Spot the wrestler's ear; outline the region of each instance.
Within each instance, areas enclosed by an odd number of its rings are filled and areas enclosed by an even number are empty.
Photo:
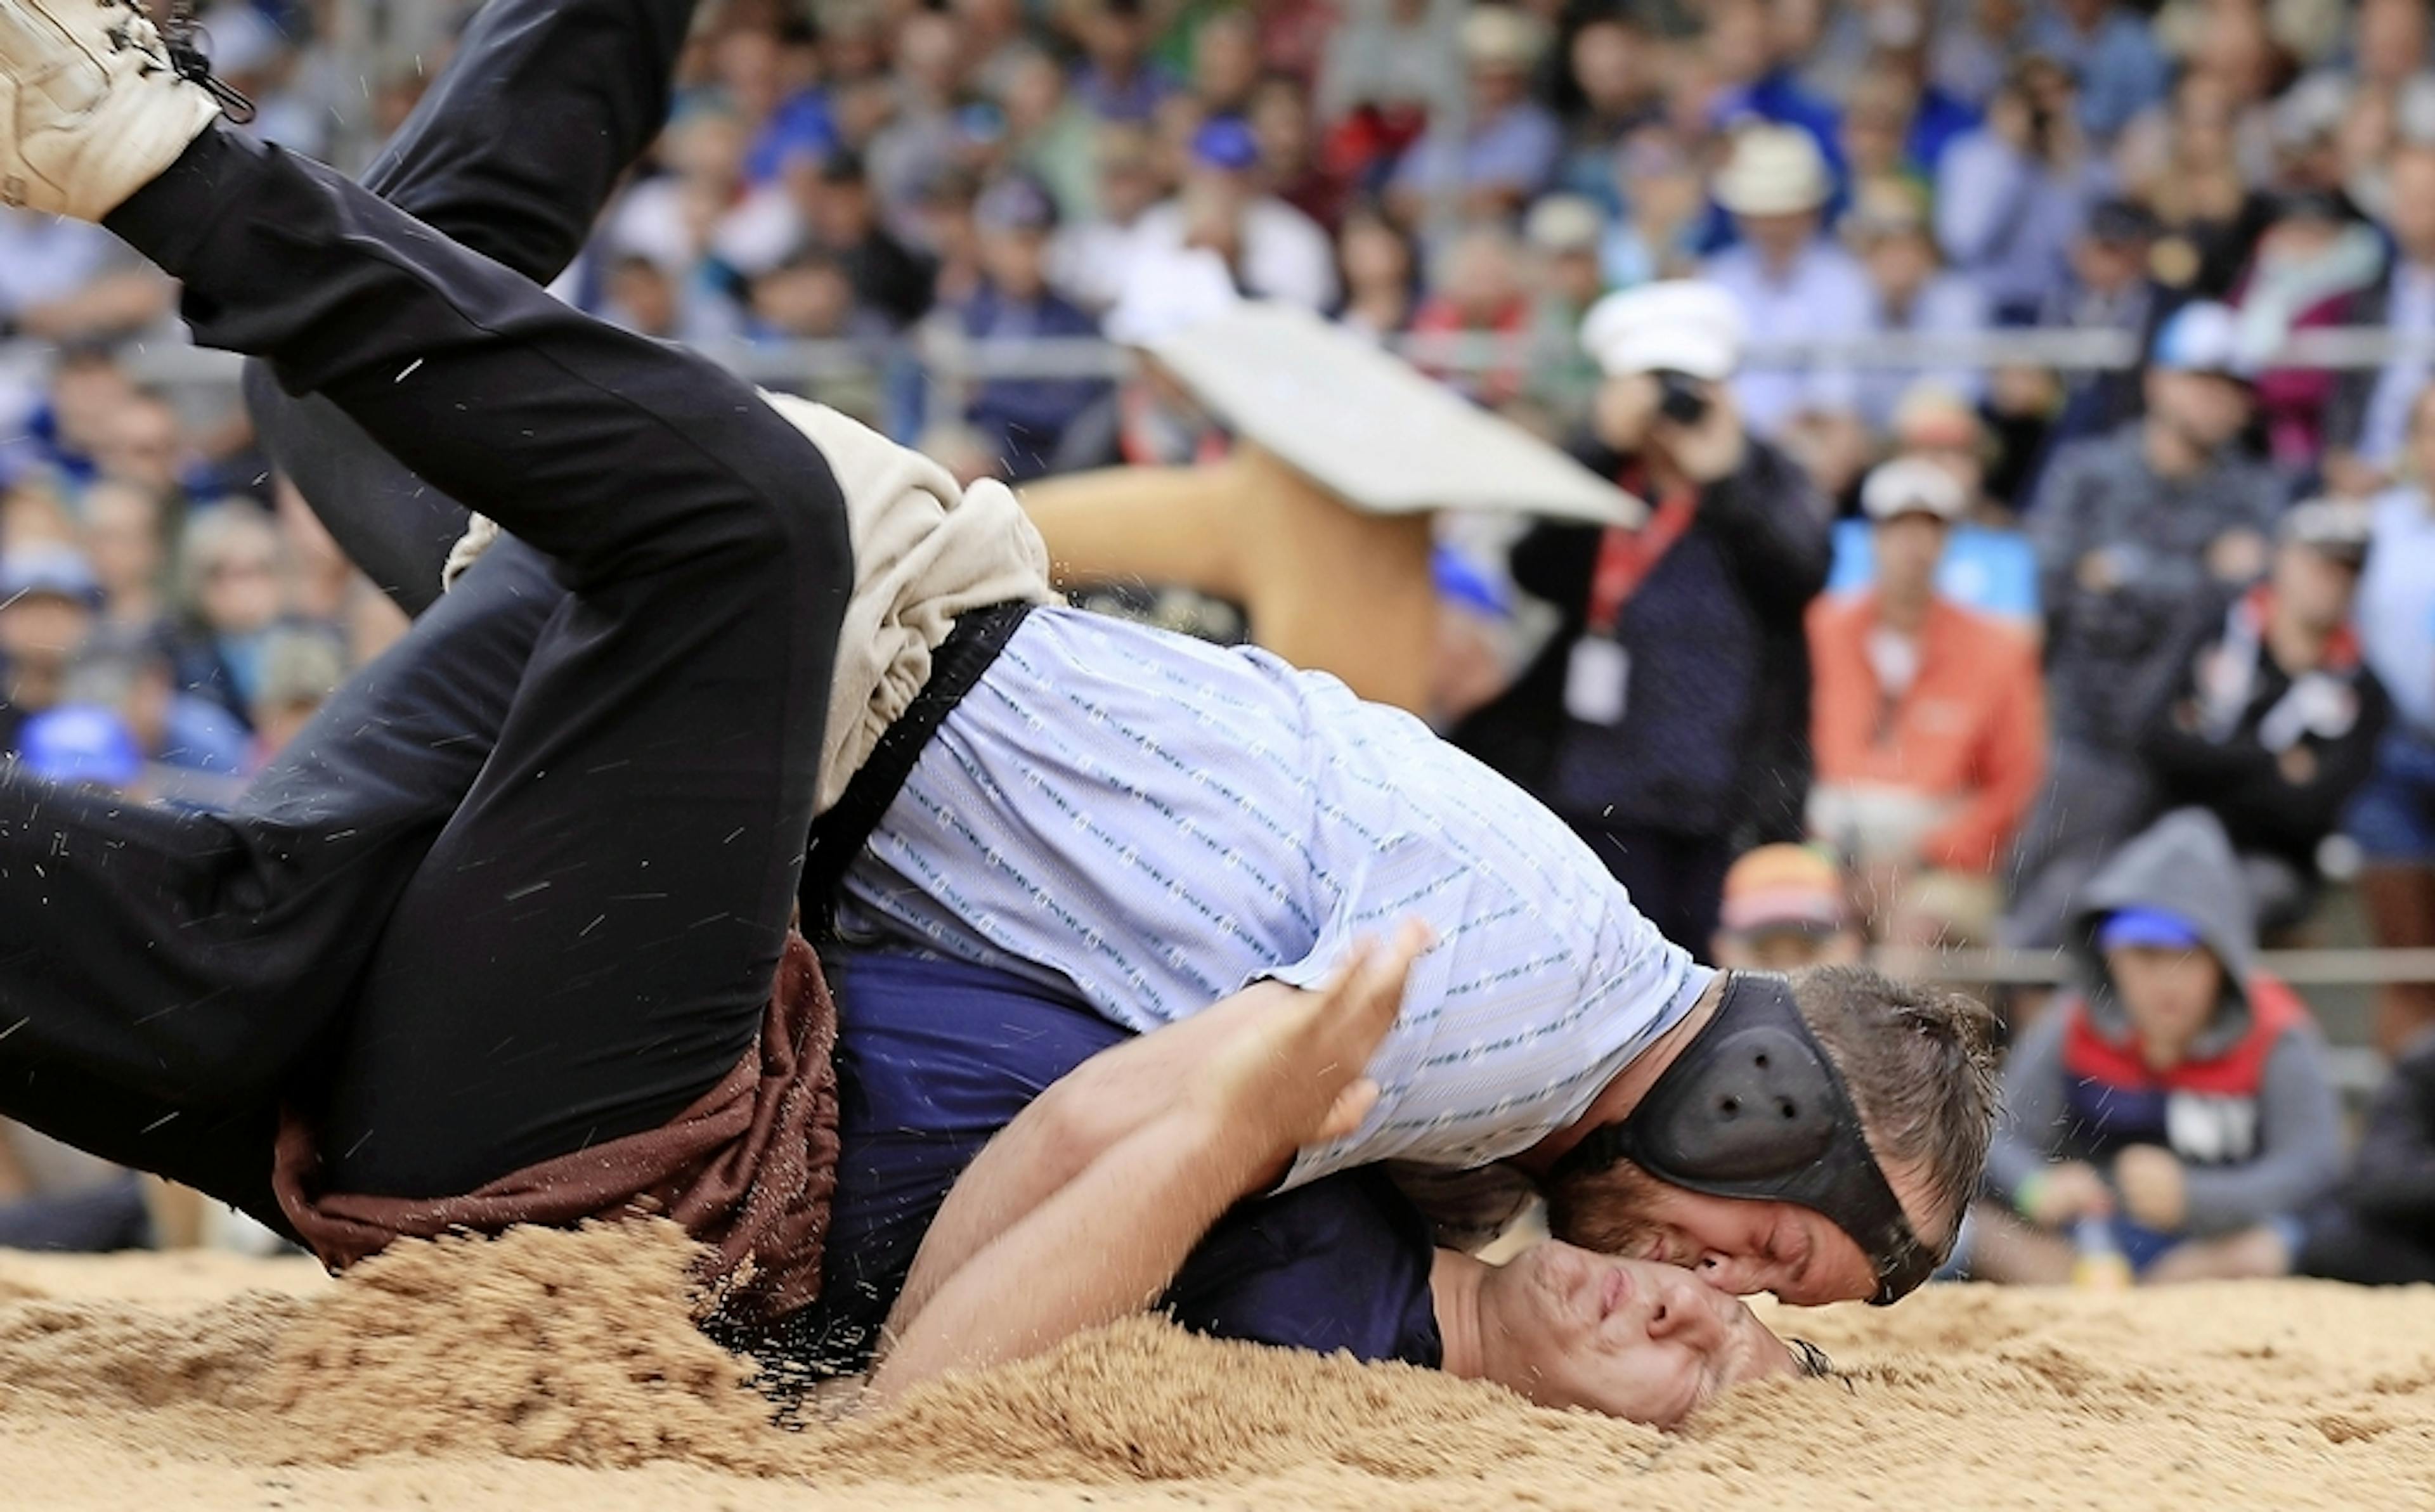
[[[1325,1117],[1310,1138],[1309,1143],[1314,1145],[1326,1143],[1348,1137],[1355,1132],[1377,1103],[1380,1095],[1380,1088],[1374,1080],[1365,1076],[1355,1081],[1338,1093]]]

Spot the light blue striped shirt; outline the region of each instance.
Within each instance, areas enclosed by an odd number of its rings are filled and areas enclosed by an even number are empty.
[[[1318,987],[1361,936],[1383,938],[1407,916],[1426,919],[1439,943],[1416,964],[1402,1014],[1372,1068],[1383,1096],[1354,1136],[1303,1155],[1288,1184],[1375,1160],[1464,1169],[1515,1154],[1579,1118],[1617,1072],[1684,1015],[1713,974],[1660,936],[1584,844],[1534,800],[1399,711],[1359,701],[1333,677],[1300,671],[1259,650],[1221,648],[1114,619],[1047,608],[1034,611],[939,732],[849,875],[842,923],[852,935],[892,938],[1073,988],[1113,1021],[1143,1033],[1181,1020],[1262,978]]]

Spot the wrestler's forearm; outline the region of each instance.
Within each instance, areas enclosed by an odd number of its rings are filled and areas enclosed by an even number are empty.
[[[1178,1106],[1195,1070],[1265,1006],[1298,989],[1266,981],[1182,1022],[1099,1053],[1051,1086],[988,1145],[958,1180],[929,1230],[890,1318],[890,1330],[899,1333],[972,1258],[1119,1143]],[[1262,1173],[1254,1188],[1272,1184],[1286,1167],[1281,1161]]]
[[[872,1380],[872,1392],[884,1401],[947,1371],[978,1369],[1036,1354],[1080,1331],[1114,1321],[1148,1305],[1167,1286],[1195,1245],[1271,1161],[1267,1143],[1240,1123],[1199,1106],[1183,1105],[1130,1135],[960,1267],[894,1341]]]

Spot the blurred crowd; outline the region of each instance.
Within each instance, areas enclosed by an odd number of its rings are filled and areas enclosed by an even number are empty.
[[[666,131],[557,292],[637,333],[719,347],[822,343],[802,387],[976,478],[1216,460],[1235,443],[1148,350],[1239,297],[1291,302],[1381,344],[1648,501],[1639,529],[1451,521],[1440,552],[1448,627],[1437,722],[1573,822],[1675,939],[1724,960],[1780,965],[1876,945],[2000,944],[2067,951],[2081,976],[2021,1032],[2015,1095],[2072,1133],[1999,1151],[1987,1268],[2050,1275],[2053,1240],[2096,1218],[2227,1243],[2243,1263],[2410,1223],[2435,1268],[2435,1204],[2311,1218],[2341,1159],[2304,1011],[2253,971],[2258,939],[2303,940],[2327,881],[2354,884],[2377,943],[2435,946],[2435,357],[2328,371],[2281,357],[2295,334],[2365,325],[2435,344],[2435,42],[2423,0],[731,0],[704,8]],[[144,354],[177,338],[172,290],[97,231],[0,209],[0,743],[31,770],[207,810],[273,755],[333,684],[401,628],[258,456],[225,391],[147,387]],[[219,74],[262,102],[261,134],[326,156],[395,126],[443,58],[447,35],[377,77],[341,50],[334,0],[216,0],[204,13]],[[2435,987],[2380,988],[2375,1040],[2434,1088]],[[2273,1152],[2271,1180],[2246,1195],[2119,1165],[2111,1139],[2193,1170]],[[2008,357],[2023,330],[2111,336],[2136,366],[2064,369]],[[1230,607],[1115,584],[1110,601],[1215,635],[1244,633]],[[918,359],[957,345],[1015,362],[976,380]],[[2407,1103],[2395,1126],[2435,1148],[2435,1095]],[[2150,1035],[2141,1006],[2177,1001],[2190,1023]],[[2213,973],[2162,988],[2149,953]],[[1907,366],[1870,358],[1908,340],[1933,349]],[[2192,1123],[2189,1097],[2248,1109]],[[2171,1249],[2130,1235],[2139,1268]]]

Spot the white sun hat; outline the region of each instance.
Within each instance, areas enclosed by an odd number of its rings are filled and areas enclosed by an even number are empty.
[[[1819,209],[1828,198],[1833,188],[1827,163],[1814,139],[1806,131],[1790,127],[1762,126],[1746,129],[1736,137],[1730,158],[1714,181],[1713,192],[1718,202],[1734,215],[1758,216],[1802,214]]]

